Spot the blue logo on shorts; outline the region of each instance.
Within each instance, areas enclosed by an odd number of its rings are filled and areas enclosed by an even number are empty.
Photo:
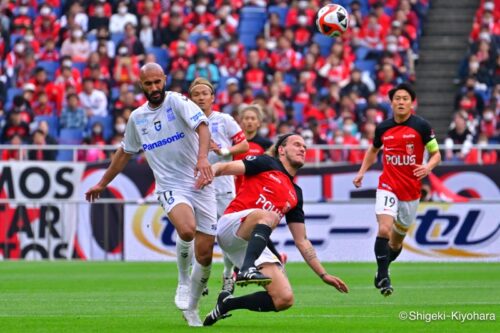
[[[174,197],[170,197],[167,201],[167,202],[170,206],[175,200]]]

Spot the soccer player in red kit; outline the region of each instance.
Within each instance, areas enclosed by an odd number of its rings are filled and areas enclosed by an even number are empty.
[[[246,156],[251,155],[256,156],[264,154],[266,150],[272,146],[272,142],[268,139],[261,136],[259,132],[264,116],[262,109],[259,104],[252,104],[243,108],[240,112],[240,124],[244,132],[246,138],[249,144],[249,149],[246,153],[234,155],[233,160],[239,160],[244,159]],[[237,194],[244,181],[244,177],[240,176],[235,179],[236,192]]]
[[[375,211],[379,227],[374,249],[378,267],[374,282],[376,288],[380,289],[382,295],[387,296],[391,295],[393,291],[388,270],[390,263],[396,259],[401,252],[404,238],[409,228],[415,219],[421,191],[421,180],[429,174],[441,161],[441,157],[436,139],[430,124],[422,118],[412,114],[412,105],[417,95],[409,84],[402,83],[388,92],[394,117],[381,122],[376,128],[373,143],[366,153],[360,169],[352,183],[358,188],[361,186],[364,175],[371,165],[376,162],[379,150],[383,149],[383,171],[380,177],[376,195],[376,202]],[[428,162],[423,165],[423,157],[425,148],[429,154]]]
[[[285,310],[292,306],[294,298],[291,286],[281,262],[272,247],[269,237],[284,216],[297,248],[304,259],[315,273],[327,284],[331,285],[341,292],[348,292],[348,288],[342,280],[327,273],[317,256],[311,243],[307,238],[304,217],[302,191],[292,180],[304,163],[306,147],[303,138],[296,134],[288,134],[279,138],[274,149],[274,158],[268,155],[248,156],[243,160],[214,164],[212,168],[215,175],[245,175],[245,182],[218,222],[217,239],[219,246],[235,265],[240,268],[236,283],[240,285],[254,283],[264,286],[266,290],[234,298],[228,291],[221,291],[216,306],[205,318],[204,325],[209,327],[219,320],[229,316],[228,311],[239,309],[263,312]],[[199,179],[198,185],[203,185],[203,179]]]

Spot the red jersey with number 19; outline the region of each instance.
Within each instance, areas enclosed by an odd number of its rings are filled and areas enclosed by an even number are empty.
[[[421,117],[411,115],[404,123],[396,123],[394,119],[388,119],[378,125],[376,129],[373,144],[374,148],[381,148],[383,145],[383,172],[379,179],[378,188],[392,192],[402,201],[410,201],[420,199],[421,183],[413,174],[416,165],[422,164],[425,147],[428,142],[435,138],[433,131],[429,123]]]

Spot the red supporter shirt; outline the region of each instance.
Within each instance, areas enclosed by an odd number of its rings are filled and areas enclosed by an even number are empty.
[[[411,115],[405,122],[397,124],[393,118],[388,119],[377,125],[373,145],[376,149],[384,146],[383,151],[383,171],[379,179],[378,189],[387,190],[394,193],[400,201],[410,201],[420,199],[421,182],[412,174],[416,165],[422,164],[425,146],[428,142],[435,138],[434,133],[429,123],[421,117]]]
[[[224,214],[228,214],[254,208],[262,209],[276,213],[281,217],[286,216],[286,223],[297,222],[304,223],[303,199],[301,188],[293,182],[293,178],[286,170],[280,161],[268,155],[263,155],[259,156],[247,156],[243,162],[245,166],[245,182],[241,191],[225,210]]]

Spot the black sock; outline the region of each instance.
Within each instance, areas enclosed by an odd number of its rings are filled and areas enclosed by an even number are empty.
[[[402,250],[402,247],[401,247],[397,250],[393,250],[390,246],[389,248],[389,262],[393,262],[400,254]]]
[[[389,257],[389,252],[388,239],[386,238],[377,237],[375,244],[375,254],[377,262],[378,268],[378,277],[385,277],[388,275]]]
[[[244,271],[255,265],[255,260],[260,256],[267,245],[268,240],[272,231],[271,227],[264,224],[257,224],[254,229],[249,240],[243,264],[240,268],[241,271]]]
[[[265,291],[262,291],[239,297],[225,299],[227,300],[223,304],[223,311],[228,312],[232,310],[241,309],[247,309],[251,311],[264,312],[277,311],[272,300],[271,296]]]

